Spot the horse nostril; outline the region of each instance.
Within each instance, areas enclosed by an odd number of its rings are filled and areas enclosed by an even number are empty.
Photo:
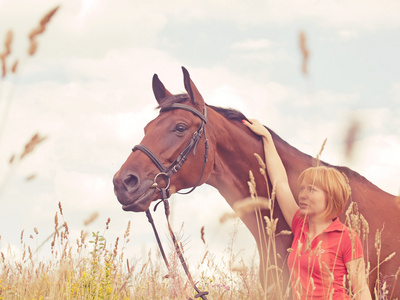
[[[138,184],[139,180],[138,179],[135,175],[130,174],[123,181],[125,186],[129,189],[136,188]]]

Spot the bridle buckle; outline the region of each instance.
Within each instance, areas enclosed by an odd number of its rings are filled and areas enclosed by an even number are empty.
[[[167,173],[163,172],[160,172],[155,176],[153,180],[153,184],[152,187],[154,187],[159,191],[161,191],[163,189],[168,190],[170,186],[170,178]],[[164,179],[166,183],[166,186],[162,188],[159,187],[159,183],[158,185],[157,179],[160,175],[164,176]]]

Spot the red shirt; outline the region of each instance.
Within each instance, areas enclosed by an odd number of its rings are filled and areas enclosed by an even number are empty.
[[[298,299],[298,294],[303,299],[330,299],[330,295],[333,293],[332,299],[350,299],[346,291],[344,278],[347,274],[346,263],[357,258],[363,257],[363,254],[361,241],[357,234],[346,226],[337,218],[319,235],[315,237],[313,241],[307,243],[308,229],[308,219],[301,216],[300,210],[295,213],[292,223],[292,231],[294,235],[292,246],[293,251],[288,255],[288,265],[291,275],[293,299]],[[299,241],[301,244],[299,248]]]

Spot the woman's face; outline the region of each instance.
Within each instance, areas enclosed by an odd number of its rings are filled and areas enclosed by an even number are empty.
[[[321,217],[324,213],[326,209],[327,203],[327,197],[325,191],[324,191],[311,183],[307,182],[303,180],[300,186],[300,190],[298,200],[299,198],[299,206],[301,215],[306,215],[313,218],[317,217]]]

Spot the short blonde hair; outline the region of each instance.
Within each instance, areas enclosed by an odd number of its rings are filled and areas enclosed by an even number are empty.
[[[350,197],[351,189],[346,175],[331,167],[320,166],[316,167],[311,167],[303,171],[300,175],[298,179],[298,183],[301,184],[303,180],[309,184],[312,184],[325,191],[327,198],[327,204],[325,212],[323,216],[326,220],[333,219],[341,214],[344,210],[347,202]]]

